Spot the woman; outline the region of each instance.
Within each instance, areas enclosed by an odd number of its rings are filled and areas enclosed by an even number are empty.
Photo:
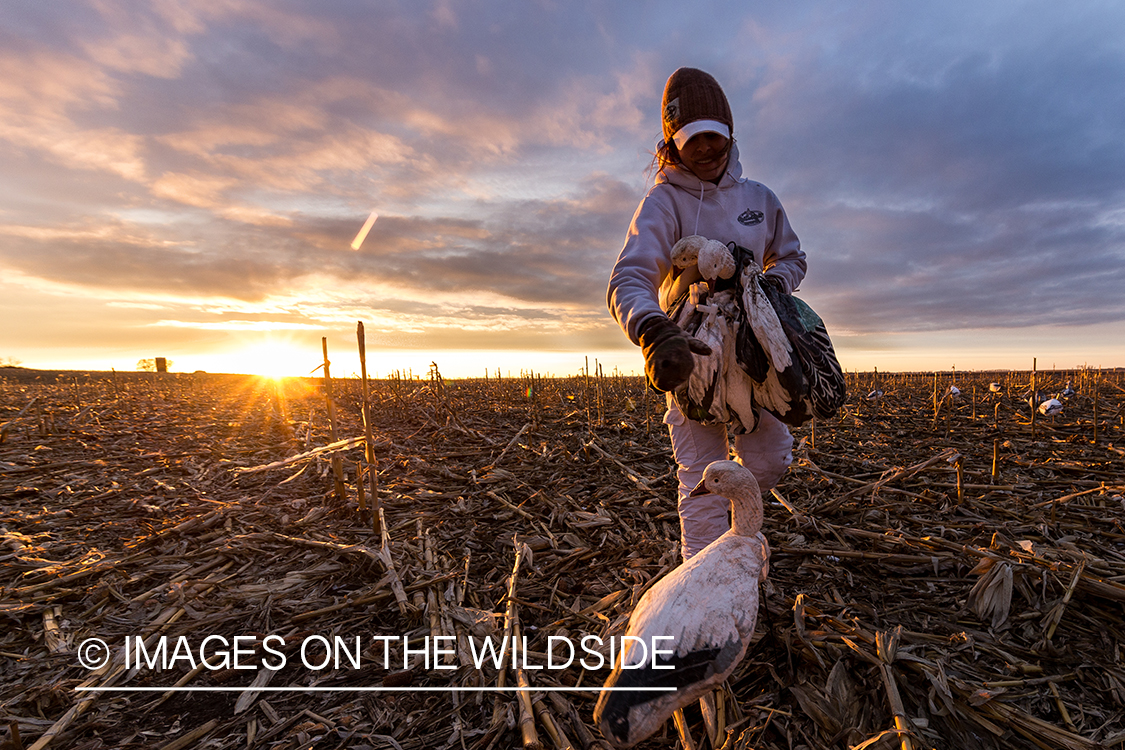
[[[670,394],[685,384],[692,370],[692,352],[708,354],[709,348],[680,329],[665,313],[678,296],[700,277],[696,268],[676,269],[670,258],[672,246],[684,236],[698,235],[748,248],[768,280],[791,294],[805,276],[806,258],[776,195],[762,184],[743,178],[733,134],[733,120],[726,96],[713,77],[698,69],[680,68],[667,80],[662,101],[663,139],[657,147],[655,183],[639,205],[611,277],[607,294],[610,311],[632,341],[643,348],[647,380],[659,391],[670,392],[664,422],[668,424],[678,469],[682,556],[685,561],[727,530],[729,502],[717,495],[689,496],[709,462],[730,456],[726,424],[705,425],[684,417]],[[734,450],[739,460],[753,472],[763,491],[775,486],[791,462],[793,439],[787,427],[765,410],[753,432],[735,436]]]

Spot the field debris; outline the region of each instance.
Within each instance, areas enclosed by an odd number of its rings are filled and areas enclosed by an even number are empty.
[[[378,533],[359,514],[366,444],[357,379],[333,379],[338,440],[330,437],[324,392],[317,380],[193,374],[45,372],[0,368],[0,742],[6,748],[277,748],[451,749],[609,747],[592,726],[592,707],[632,608],[646,589],[679,562],[674,468],[659,396],[632,377],[441,379],[435,364],[428,378],[372,380],[369,411],[382,517]],[[765,533],[773,550],[756,636],[743,663],[704,709],[694,706],[639,748],[834,748],[1085,749],[1125,747],[1125,440],[1122,372],[1036,372],[1034,386],[1046,393],[1076,384],[1059,415],[1036,418],[1025,396],[1030,373],[957,373],[955,400],[948,375],[848,374],[850,399],[837,418],[801,428],[792,468],[766,503]],[[331,457],[339,457],[347,496],[337,497]]]

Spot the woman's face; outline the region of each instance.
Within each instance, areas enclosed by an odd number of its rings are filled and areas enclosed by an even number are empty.
[[[689,139],[679,151],[682,164],[702,181],[714,181],[721,177],[727,167],[728,153],[726,149],[728,139],[720,134],[707,132],[697,134]]]

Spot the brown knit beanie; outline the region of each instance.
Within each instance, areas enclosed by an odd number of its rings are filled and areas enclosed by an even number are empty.
[[[662,103],[662,121],[664,142],[672,144],[675,135],[688,124],[706,120],[721,123],[728,128],[727,137],[733,132],[733,119],[728,101],[720,85],[709,73],[693,68],[684,67],[676,70],[669,78],[665,86]]]

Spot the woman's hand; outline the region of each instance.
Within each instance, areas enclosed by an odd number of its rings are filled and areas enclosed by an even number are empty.
[[[711,353],[710,347],[703,342],[689,335],[667,317],[661,316],[652,318],[644,324],[640,332],[640,342],[645,360],[645,371],[649,381],[659,391],[675,391],[687,382],[694,366],[693,353],[707,355]]]

